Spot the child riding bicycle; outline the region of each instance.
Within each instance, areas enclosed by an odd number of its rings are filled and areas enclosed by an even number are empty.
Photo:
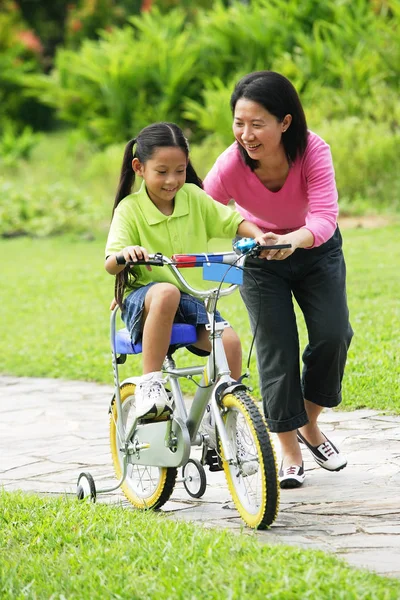
[[[171,412],[168,395],[164,389],[161,368],[168,350],[173,322],[193,324],[197,329],[197,342],[190,348],[193,352],[210,350],[210,344],[205,326],[209,321],[202,302],[179,289],[179,284],[168,269],[153,269],[149,266],[136,266],[129,272],[116,261],[120,254],[127,261],[149,260],[149,252],[159,252],[167,256],[182,253],[203,253],[210,238],[232,238],[236,235],[257,238],[264,234],[255,224],[244,220],[240,214],[215,201],[202,190],[202,183],[190,162],[188,141],[177,124],[161,122],[147,126],[126,145],[119,184],[114,204],[112,220],[106,246],[106,271],[116,276],[115,299],[122,311],[122,318],[134,343],[143,340],[143,375],[137,380],[136,395],[136,416],[149,420]],[[223,342],[232,378],[239,379],[242,359],[240,340],[231,327],[223,331]],[[130,193],[137,173],[144,180],[138,192]],[[224,320],[217,310],[215,321]]]

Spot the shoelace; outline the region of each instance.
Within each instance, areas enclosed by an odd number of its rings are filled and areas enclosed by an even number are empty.
[[[299,467],[293,465],[288,468],[285,469],[286,474],[288,475],[292,475],[296,474],[297,471]]]
[[[155,401],[162,396],[163,385],[164,381],[162,380],[154,380],[154,379],[142,383],[141,386],[143,390],[143,393],[147,395],[150,399]]]
[[[329,458],[334,455],[335,455],[335,453],[332,447],[329,442],[324,442],[321,446],[321,452],[324,453],[327,458]]]

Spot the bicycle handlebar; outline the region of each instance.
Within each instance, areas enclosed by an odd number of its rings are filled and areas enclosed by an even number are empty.
[[[291,244],[279,244],[262,246],[256,243],[254,239],[250,238],[242,238],[233,247],[240,253],[234,252],[210,253],[199,254],[173,255],[171,259],[159,253],[149,254],[149,260],[126,261],[123,255],[116,255],[116,261],[118,265],[135,266],[143,265],[160,266],[168,266],[176,278],[189,294],[203,299],[208,297],[216,292],[216,288],[203,291],[192,288],[179,271],[180,268],[200,267],[204,264],[215,263],[221,263],[229,265],[241,267],[244,262],[246,257],[256,257],[264,250],[274,250],[287,248],[291,248]],[[219,288],[219,295],[222,296],[230,295],[236,288],[238,284],[233,284],[224,289]]]

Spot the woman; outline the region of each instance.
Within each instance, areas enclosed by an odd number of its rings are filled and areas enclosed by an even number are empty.
[[[282,451],[282,462],[279,473],[281,488],[299,487],[305,479],[300,442],[306,444],[319,466],[331,471],[337,471],[347,466],[346,458],[320,430],[317,421],[323,407],[336,407],[341,401],[341,385],[348,349],[353,333],[349,323],[345,281],[346,269],[342,251],[342,241],[337,222],[338,206],[334,171],[329,147],[320,137],[308,130],[303,109],[295,88],[283,75],[269,71],[249,73],[238,82],[231,97],[235,142],[220,155],[204,182],[204,190],[216,200],[226,205],[233,198],[239,213],[263,229],[265,244],[291,243],[291,249],[267,252],[261,259],[248,259],[241,294],[248,310],[253,331],[257,328],[256,339],[257,360],[264,411],[270,430],[277,433]],[[298,333],[292,298],[296,300],[304,316],[308,333],[308,343],[303,353],[303,370],[300,378]]]

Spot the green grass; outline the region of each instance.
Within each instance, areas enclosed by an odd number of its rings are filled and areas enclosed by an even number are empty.
[[[400,595],[400,582],[349,567],[343,562],[320,551],[308,551],[282,545],[261,544],[253,534],[239,535],[226,531],[208,530],[181,522],[175,523],[160,515],[127,510],[119,506],[93,505],[65,498],[48,498],[0,491],[0,516],[1,524],[0,547],[0,597],[4,600],[36,599],[78,600],[115,599],[145,600],[162,599],[219,599],[330,600],[397,600]]]
[[[88,242],[65,237],[38,240],[20,238],[0,241],[2,282],[0,288],[2,332],[0,339],[1,373],[22,376],[39,376],[96,381],[112,384],[112,376],[109,345],[109,304],[113,294],[113,280],[103,269],[104,238]],[[363,229],[345,230],[343,234],[348,271],[348,295],[352,323],[355,334],[350,350],[344,385],[344,409],[367,407],[400,413],[400,279],[398,269],[400,262],[400,225],[395,225],[378,229]],[[251,341],[247,316],[238,293],[221,301],[220,310],[238,332],[242,340],[246,360]],[[141,367],[141,357],[131,357],[121,371],[122,377],[138,373]],[[199,359],[181,349],[175,356],[184,365]],[[259,396],[254,354],[251,363],[251,385]],[[229,243],[218,241],[213,246],[229,250]],[[186,394],[194,390],[190,383],[183,382]],[[305,339],[304,327],[299,319],[303,344]]]

